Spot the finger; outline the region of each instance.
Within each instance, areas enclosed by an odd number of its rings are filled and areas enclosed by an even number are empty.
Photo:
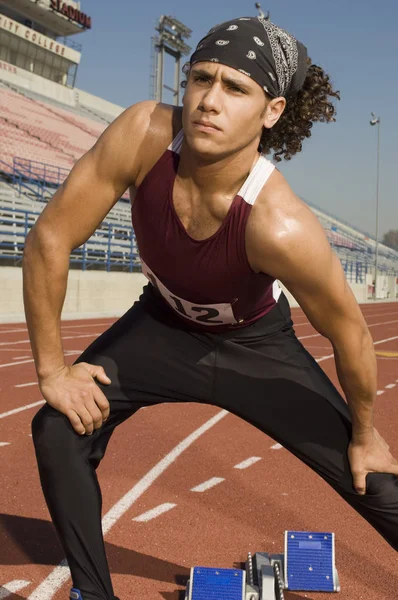
[[[91,435],[93,432],[94,428],[93,419],[91,415],[84,404],[79,406],[74,409],[77,413],[80,418],[80,419],[83,424],[85,431],[86,434]]]
[[[366,493],[366,473],[360,473],[362,474],[358,474],[354,475],[354,487],[358,494],[363,495],[367,494]]]
[[[102,417],[105,422],[108,418],[110,413],[110,406],[108,400],[99,387],[95,384],[95,388],[93,391],[93,398],[102,414]]]
[[[70,409],[66,414],[72,426],[76,432],[80,435],[84,435],[85,433],[85,428],[79,416],[74,410]]]
[[[85,406],[91,416],[93,421],[93,425],[94,429],[99,429],[102,425],[103,419],[102,414],[100,410],[92,397],[86,401],[86,402]]]
[[[89,364],[87,363],[88,370],[92,377],[104,384],[108,384],[108,386],[111,382],[111,379],[107,376],[105,371],[103,367],[102,366]]]

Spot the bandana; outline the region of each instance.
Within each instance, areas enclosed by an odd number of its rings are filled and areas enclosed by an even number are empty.
[[[294,94],[302,88],[307,72],[307,49],[290,34],[263,17],[243,17],[214,26],[200,42],[183,72],[187,72],[192,65],[198,62],[207,61],[219,63],[229,66],[250,77],[260,85],[270,97],[286,97]]]

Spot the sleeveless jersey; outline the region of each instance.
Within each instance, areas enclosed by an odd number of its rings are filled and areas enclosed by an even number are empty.
[[[169,305],[188,326],[216,333],[249,325],[268,313],[277,302],[281,291],[275,278],[263,273],[255,273],[248,262],[245,245],[245,232],[247,220],[258,195],[275,168],[262,154],[233,201],[226,216],[218,230],[208,238],[198,241],[188,234],[176,212],[173,203],[173,189],[178,167],[183,138],[182,129],[172,143],[148,173],[138,188],[132,208],[132,221],[144,274]]]

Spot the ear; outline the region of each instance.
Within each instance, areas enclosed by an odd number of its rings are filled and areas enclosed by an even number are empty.
[[[283,97],[279,97],[277,98],[273,98],[268,104],[265,110],[265,114],[263,124],[264,128],[270,129],[277,123],[284,111],[286,106],[286,99]]]

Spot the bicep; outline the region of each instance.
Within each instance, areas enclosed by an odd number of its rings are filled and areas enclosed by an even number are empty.
[[[150,117],[150,106],[135,105],[126,111],[108,127],[91,149],[79,159],[64,182],[44,209],[32,231],[40,232],[70,250],[80,246],[92,235],[118,200],[129,186],[134,184],[140,168],[140,149],[144,140]]]

